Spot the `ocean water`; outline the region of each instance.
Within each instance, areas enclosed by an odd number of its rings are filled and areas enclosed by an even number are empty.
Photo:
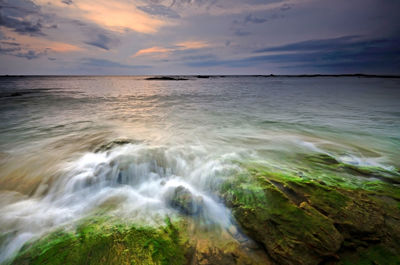
[[[178,211],[169,205],[166,198],[173,188],[184,185],[192,194],[203,197],[204,209],[199,219],[204,226],[210,224],[228,227],[235,223],[230,212],[214,191],[224,179],[235,176],[245,163],[260,163],[277,171],[297,173],[310,166],[301,157],[314,154],[325,154],[352,166],[373,167],[397,174],[400,164],[400,79],[343,77],[317,77],[311,78],[277,77],[272,78],[241,76],[202,78],[190,77],[184,81],[147,80],[143,76],[127,77],[103,77],[82,76],[78,77],[5,77],[0,79],[0,262],[12,256],[29,240],[34,239],[60,226],[68,225],[100,209],[107,209],[112,214],[124,219],[156,225],[166,216],[179,215]]]

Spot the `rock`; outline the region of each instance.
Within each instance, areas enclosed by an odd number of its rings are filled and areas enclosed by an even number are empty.
[[[133,143],[137,143],[138,142],[130,139],[117,139],[112,141],[101,145],[94,150],[95,153],[108,151],[118,146],[121,146],[127,144]]]
[[[190,80],[185,78],[180,77],[164,76],[157,76],[155,77],[150,77],[145,79],[148,80],[152,80],[169,81],[179,81]]]
[[[234,237],[237,236],[238,232],[237,228],[233,225],[232,225],[228,228],[228,232]]]
[[[392,187],[384,183],[377,189],[377,193],[349,187],[338,187],[325,182],[311,181],[288,175],[271,173],[254,170],[248,175],[241,177],[233,178],[222,186],[221,195],[230,206],[237,221],[246,234],[264,247],[270,257],[278,264],[332,264],[347,259],[348,253],[356,253],[354,258],[351,254],[349,258],[357,260],[366,257],[365,264],[373,264],[376,260],[381,262],[377,264],[398,264],[388,261],[400,260],[391,254],[400,250],[399,238],[400,230],[400,213],[398,205],[398,191],[392,191]],[[353,251],[359,247],[368,248],[369,254],[358,254]]]
[[[320,154],[310,155],[306,156],[306,159],[312,162],[320,164],[331,165],[337,165],[341,163],[338,161],[333,157],[327,154],[319,153]]]
[[[171,192],[167,195],[167,200],[170,205],[174,208],[180,211],[185,214],[190,215],[195,215],[199,213],[202,209],[203,205],[203,198],[200,196],[195,196],[186,188],[182,186],[178,186]]]

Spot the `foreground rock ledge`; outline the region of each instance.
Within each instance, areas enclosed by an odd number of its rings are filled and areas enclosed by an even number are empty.
[[[274,173],[259,167],[250,167],[239,175],[226,179],[216,191],[230,208],[242,231],[255,242],[237,239],[238,232],[234,227],[224,230],[197,227],[195,219],[196,213],[201,210],[201,199],[194,196],[184,187],[176,187],[171,194],[170,203],[182,214],[179,220],[171,221],[167,218],[164,225],[157,227],[148,227],[135,224],[126,224],[106,216],[92,217],[82,221],[74,231],[63,230],[57,231],[35,242],[27,243],[10,264],[219,264],[305,264],[400,264],[400,189],[395,185],[378,181],[364,182],[363,188],[345,183],[334,183],[306,177]]]
[[[321,181],[308,180],[298,177],[273,173],[257,169],[252,169],[246,174],[233,178],[225,183],[220,194],[231,208],[236,219],[249,236],[263,245],[267,253],[276,264],[400,264],[400,199],[399,189],[392,189],[390,185],[383,183],[377,186],[377,192],[358,189],[348,189],[330,186]]]

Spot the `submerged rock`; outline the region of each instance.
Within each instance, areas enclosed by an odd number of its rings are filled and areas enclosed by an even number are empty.
[[[179,187],[174,188],[174,190],[169,193],[167,197],[168,203],[174,208],[180,211],[185,214],[190,215],[195,215],[199,213],[202,209],[203,205],[203,198],[200,196],[196,196],[191,193],[188,189],[182,186],[177,186]]]
[[[118,139],[102,144],[99,146],[93,151],[96,153],[101,152],[105,152],[110,150],[118,146],[121,146],[127,144],[137,143],[137,141],[130,139]]]

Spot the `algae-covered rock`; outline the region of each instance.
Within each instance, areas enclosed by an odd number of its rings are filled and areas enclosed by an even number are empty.
[[[80,224],[75,231],[60,230],[49,235],[35,242],[26,244],[17,256],[10,264],[36,264],[40,265],[89,264],[173,264],[186,264],[185,249],[180,242],[179,234],[175,226],[168,222],[165,226],[157,228],[111,222],[101,218]]]
[[[305,205],[305,202],[298,206],[292,203],[280,190],[270,183],[265,182],[258,185],[250,183],[243,183],[235,185],[226,188],[225,199],[230,201],[232,205],[234,214],[237,220],[247,232],[250,237],[263,244],[268,253],[274,260],[280,264],[317,264],[326,257],[334,256],[339,249],[343,239],[330,220],[314,209]]]
[[[254,169],[243,175],[227,180],[221,189],[221,195],[232,209],[235,218],[249,236],[262,244],[272,259],[278,264],[318,264],[322,262],[335,264],[340,262],[344,253],[353,252],[359,247],[370,248],[378,245],[390,253],[398,251],[400,247],[397,230],[400,225],[400,213],[396,196],[390,198],[391,190],[384,194],[385,201],[380,194],[358,189],[343,189],[315,181],[282,174],[276,174],[258,169]]]
[[[172,221],[167,217],[164,225],[156,227],[145,226],[132,223],[128,224],[106,217],[91,217],[80,222],[76,229],[60,229],[38,240],[27,243],[14,259],[8,262],[9,265],[33,264],[42,265],[75,264],[133,264],[182,265],[189,264],[198,265],[202,264],[213,265],[228,265],[232,264],[255,265],[266,265],[271,264],[265,254],[261,252],[250,252],[223,230],[210,227],[199,228],[194,225],[193,219],[187,216],[182,219]]]
[[[203,206],[203,198],[200,196],[196,196],[191,193],[188,189],[182,186],[179,186],[175,188],[167,195],[167,199],[170,205],[185,214],[189,215],[193,215],[198,214],[201,210]]]

